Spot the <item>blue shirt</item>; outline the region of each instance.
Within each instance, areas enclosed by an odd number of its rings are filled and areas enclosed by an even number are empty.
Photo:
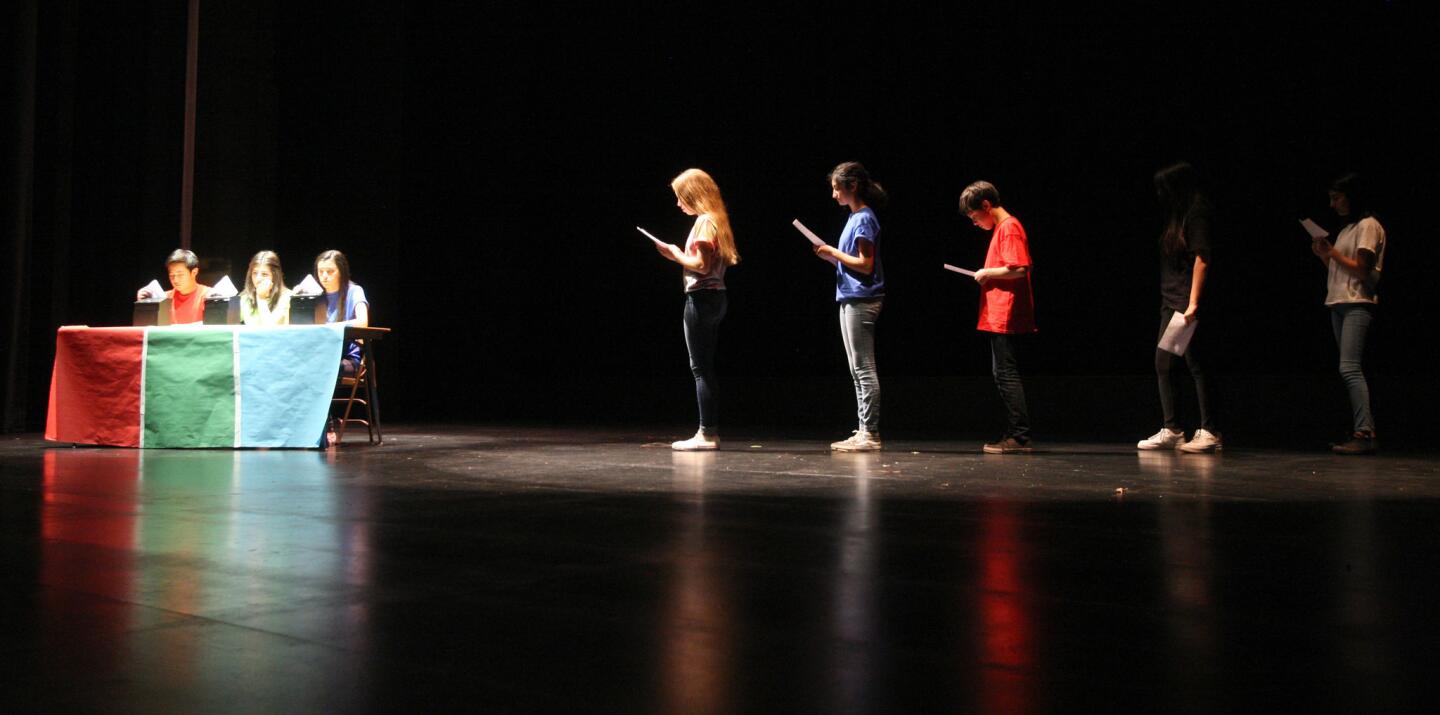
[[[880,226],[872,208],[867,207],[851,214],[842,233],[838,247],[840,251],[852,256],[860,256],[859,243],[864,240],[872,244],[873,270],[870,275],[864,275],[840,263],[836,268],[837,283],[836,296],[837,303],[848,299],[864,299],[884,296],[884,280],[879,248]]]
[[[344,318],[338,317],[340,295],[339,291],[326,293],[326,322],[331,323],[354,320],[356,316],[356,305],[369,303],[362,287],[355,283],[351,282],[348,287]],[[358,364],[361,357],[361,350],[359,345],[353,341],[347,344],[342,358],[350,359]]]

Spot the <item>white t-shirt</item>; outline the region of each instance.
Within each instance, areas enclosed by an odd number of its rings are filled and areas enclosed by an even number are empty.
[[[1383,226],[1373,217],[1366,217],[1341,229],[1334,244],[1340,254],[1353,260],[1358,254],[1359,249],[1366,249],[1375,254],[1376,260],[1374,267],[1366,277],[1359,277],[1342,267],[1335,261],[1330,261],[1328,268],[1327,293],[1325,304],[1329,306],[1351,303],[1378,303],[1377,288],[1383,266],[1386,240]]]

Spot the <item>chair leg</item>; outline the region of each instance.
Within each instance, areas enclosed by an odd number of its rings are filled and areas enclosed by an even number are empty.
[[[345,403],[345,409],[342,417],[340,421],[340,427],[337,433],[337,445],[343,442],[343,439],[348,426],[349,418],[359,389],[361,376],[357,374],[356,379],[349,396]]]

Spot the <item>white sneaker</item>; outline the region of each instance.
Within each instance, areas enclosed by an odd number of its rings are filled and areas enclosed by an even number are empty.
[[[1178,447],[1180,451],[1191,453],[1208,453],[1221,451],[1223,446],[1221,436],[1204,429],[1198,429],[1191,440]]]
[[[882,446],[878,433],[857,430],[849,439],[831,444],[831,450],[842,452],[864,452],[881,450]]]
[[[1162,427],[1157,433],[1136,443],[1136,448],[1140,450],[1175,449],[1181,448],[1186,442],[1183,430],[1172,430]]]
[[[718,437],[711,436],[707,436],[702,432],[697,431],[696,435],[686,440],[673,442],[671,445],[672,450],[679,451],[708,451],[718,449]]]

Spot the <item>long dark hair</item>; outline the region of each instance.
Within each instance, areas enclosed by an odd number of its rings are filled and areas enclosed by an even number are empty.
[[[1184,228],[1187,219],[1208,208],[1209,204],[1200,190],[1198,173],[1193,166],[1186,162],[1178,162],[1156,172],[1153,178],[1158,199],[1165,214],[1165,223],[1160,238],[1161,249],[1167,256],[1183,253],[1187,246]]]
[[[278,255],[274,251],[263,250],[253,256],[247,268],[243,293],[248,299],[251,305],[258,305],[258,298],[253,279],[253,273],[256,265],[263,265],[269,268],[272,274],[272,291],[267,301],[271,310],[275,308],[278,302],[281,291],[285,289],[283,272]]]
[[[874,208],[883,208],[888,202],[888,194],[878,182],[873,181],[864,166],[858,162],[843,162],[835,167],[830,173],[828,177],[831,183],[838,185],[860,197],[867,206]]]
[[[1347,216],[1339,217],[1343,225],[1354,223],[1372,214],[1370,206],[1368,193],[1365,189],[1365,183],[1357,172],[1347,172],[1333,181],[1329,190],[1345,195],[1349,205],[1349,212]]]
[[[316,257],[314,264],[317,275],[319,262],[329,260],[334,262],[339,272],[339,299],[337,317],[337,322],[344,322],[348,313],[348,291],[350,284],[350,268],[348,264],[348,260],[342,252],[333,249],[324,251]]]

